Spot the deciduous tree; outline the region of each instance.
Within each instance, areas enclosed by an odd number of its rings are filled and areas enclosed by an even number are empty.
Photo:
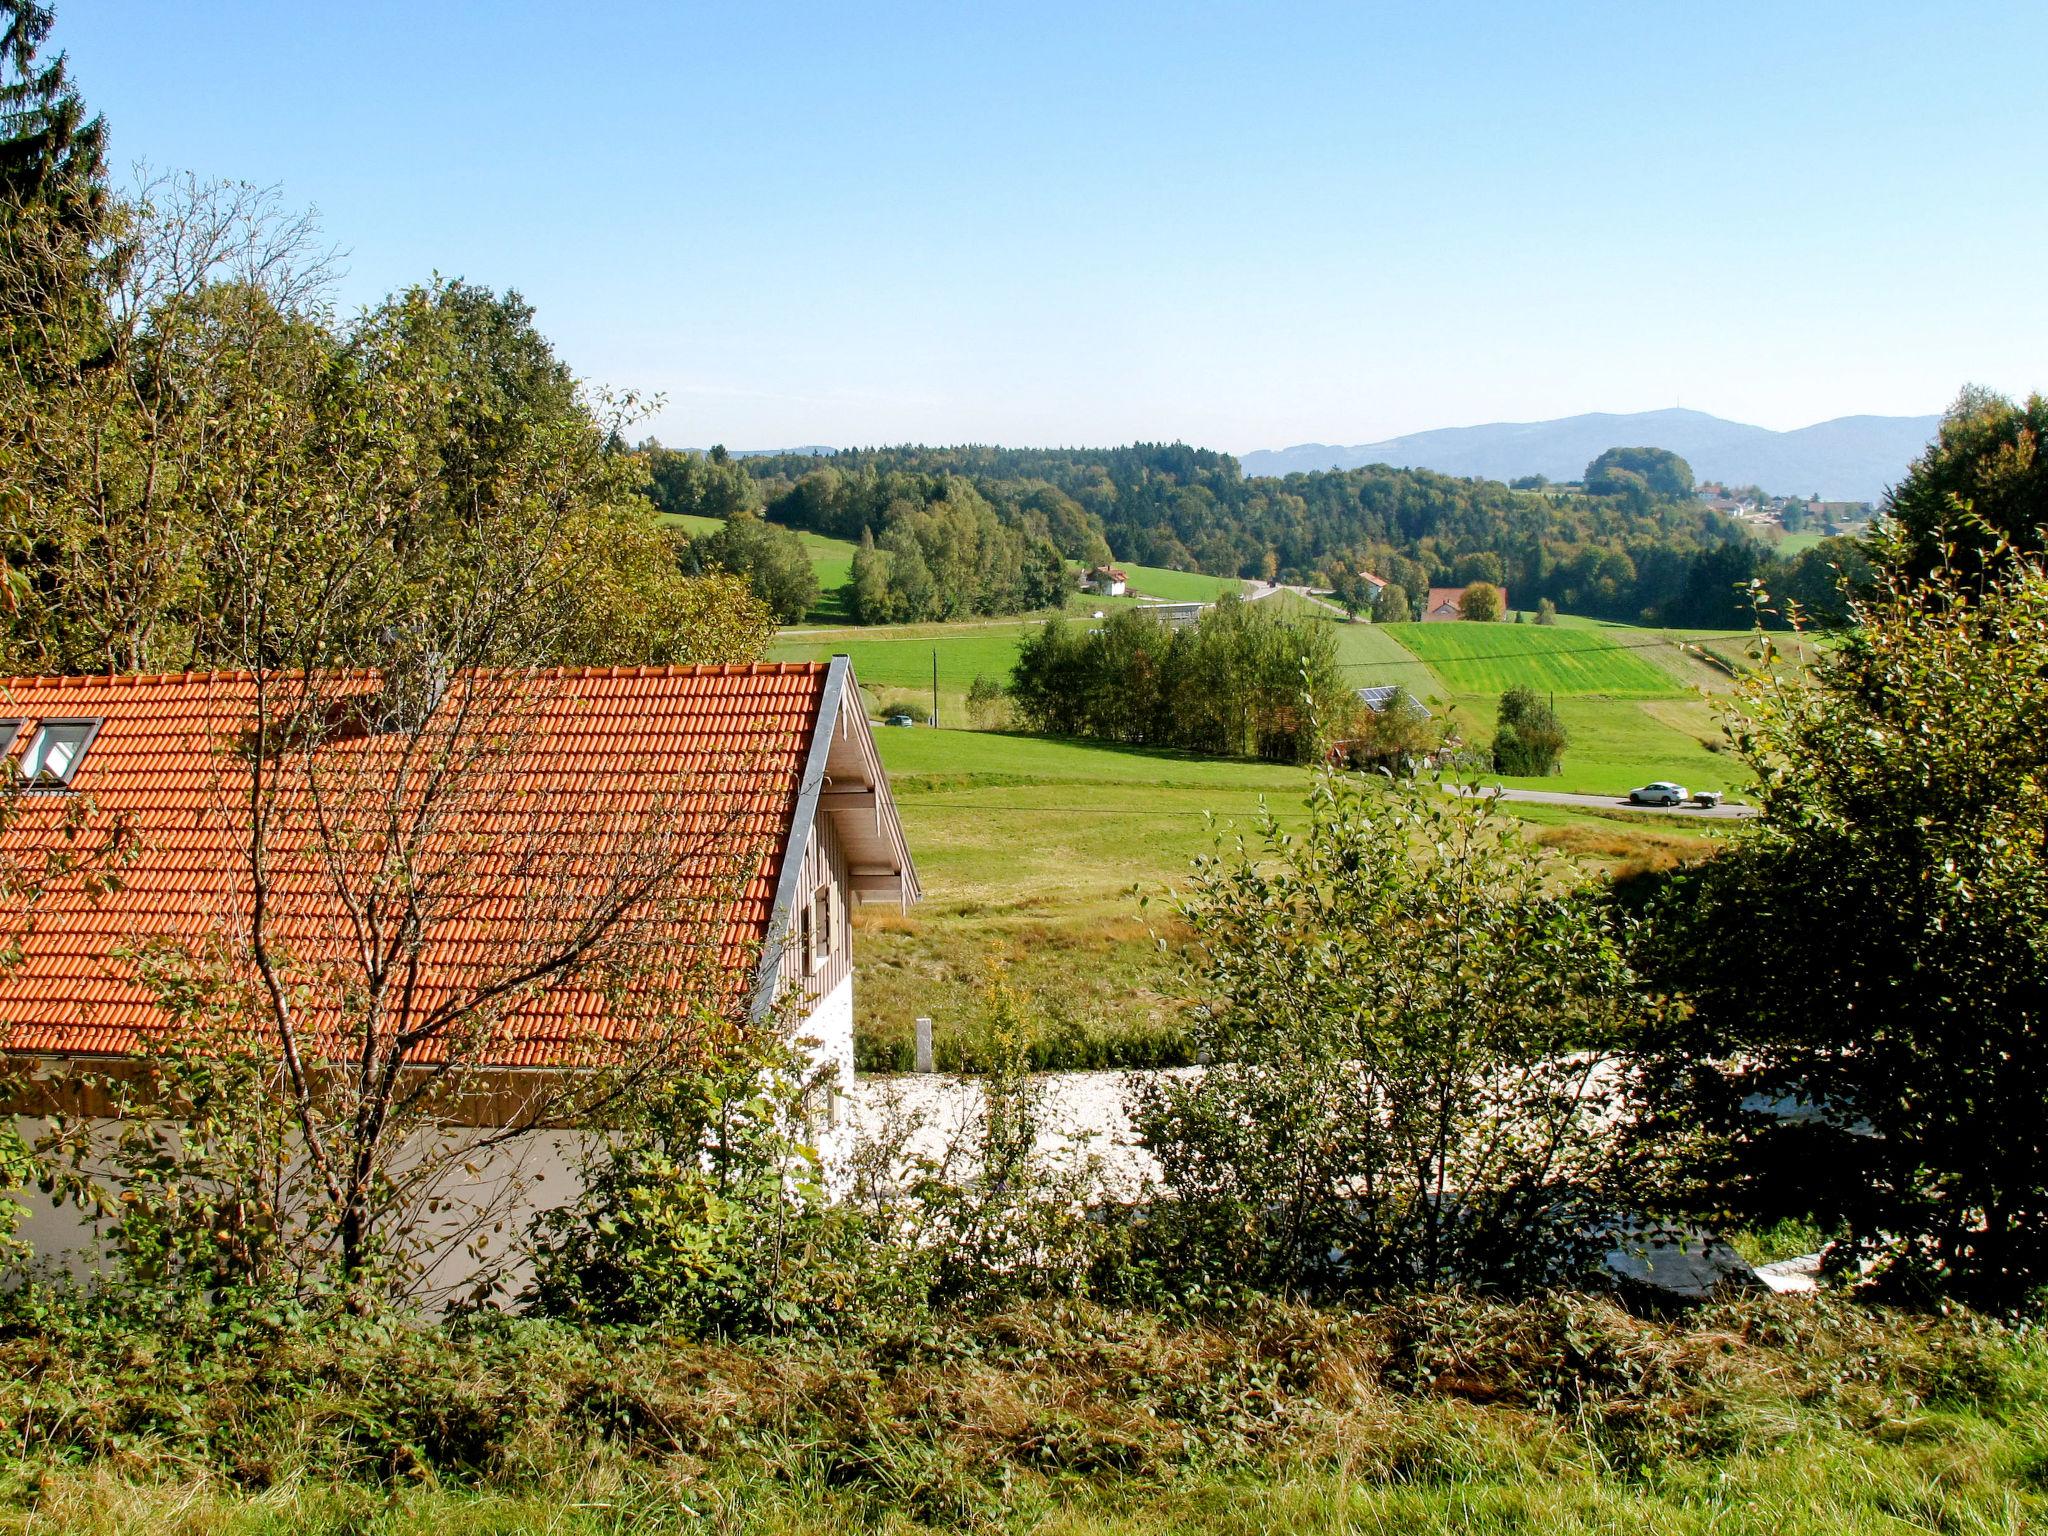
[[[1688,1001],[1654,1054],[1669,1126],[1702,1152],[1692,1191],[1702,1206],[1762,1219],[1813,1214],[1846,1234],[1839,1259],[1874,1261],[1892,1282],[2005,1305],[2048,1285],[2048,1146],[2041,1133],[2048,1064],[2048,579],[2038,555],[1990,547],[2000,578],[1982,586],[1980,567],[1919,569],[1911,539],[1865,593],[1851,595],[1850,630],[1800,669],[1765,661],[1744,684],[1732,742],[1756,774],[1757,817],[1737,828],[1721,853],[1673,881],[1644,930],[1643,962],[1658,984]]]

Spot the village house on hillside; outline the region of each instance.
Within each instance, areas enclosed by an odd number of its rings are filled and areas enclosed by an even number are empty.
[[[1463,619],[1462,602],[1468,587],[1431,587],[1428,591],[1426,601],[1420,617],[1424,622],[1444,622],[1457,621]],[[1503,616],[1512,610],[1507,588],[1499,587],[1500,605]]]
[[[850,910],[859,902],[915,903],[919,882],[846,656],[824,663],[562,670],[490,676],[514,727],[471,798],[453,800],[430,845],[443,870],[471,883],[422,924],[405,987],[421,1008],[451,1008],[503,985],[505,1006],[476,1016],[489,1032],[475,1062],[506,1090],[611,1064],[638,1028],[615,971],[521,982],[549,922],[581,920],[550,908],[588,897],[590,885],[649,878],[650,918],[635,953],[709,956],[699,987],[727,1017],[786,1018],[820,1088],[816,1137],[828,1158],[845,1155],[842,1100],[852,1086],[853,968]],[[31,812],[7,826],[4,852],[21,864],[67,802],[126,825],[137,852],[108,894],[53,888],[0,984],[6,1054],[31,1069],[46,1099],[16,1109],[95,1113],[70,1087],[160,1044],[175,1027],[132,956],[154,941],[199,948],[251,931],[252,676],[213,674],[15,679],[0,684],[0,752],[10,752]],[[334,809],[286,789],[272,833],[291,872],[268,891],[272,940],[321,975],[347,976],[362,934],[345,872],[327,881],[323,860],[346,861],[315,841],[316,822]],[[308,752],[371,752],[384,723],[376,674],[339,689],[334,740]],[[77,1210],[30,1197],[25,1233],[40,1255],[75,1250],[88,1235]],[[575,1195],[569,1141],[556,1138],[534,1200],[558,1205]],[[632,830],[651,815],[673,830],[667,866],[634,851]],[[307,1039],[322,1037],[332,987],[307,989]],[[454,1048],[421,1032],[422,1045],[403,1059],[424,1073]],[[447,1192],[458,1210],[468,1187]]]
[[[1089,572],[1084,583],[1088,591],[1099,596],[1125,596],[1128,589],[1127,573],[1119,568],[1098,565]]]

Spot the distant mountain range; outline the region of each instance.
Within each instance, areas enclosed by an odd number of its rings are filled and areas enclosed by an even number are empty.
[[[1611,446],[1654,446],[1674,451],[1689,462],[1697,478],[1735,486],[1755,484],[1776,495],[1818,492],[1824,499],[1878,502],[1934,435],[1940,417],[1849,416],[1785,432],[1725,420],[1703,412],[1678,408],[1628,414],[1592,413],[1534,423],[1501,423],[1427,431],[1354,447],[1313,444],[1245,453],[1239,460],[1247,477],[1383,464],[1503,481],[1539,473],[1553,480],[1578,480],[1591,460]]]

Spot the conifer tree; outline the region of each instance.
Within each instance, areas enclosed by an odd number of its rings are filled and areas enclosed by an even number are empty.
[[[38,56],[55,20],[53,10],[32,0],[0,0],[0,200],[13,204],[44,203],[56,208],[67,222],[90,226],[105,212],[105,122],[101,116],[86,118],[84,105],[69,77],[66,58],[61,52],[46,62]]]

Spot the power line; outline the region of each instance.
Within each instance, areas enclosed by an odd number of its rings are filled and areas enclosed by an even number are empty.
[[[1342,669],[1367,669],[1414,665],[1429,666],[1533,658],[1565,658],[1619,651],[1638,651],[1670,647],[1682,649],[1686,646],[1714,641],[1751,639],[1755,631],[1700,634],[1689,639],[1656,637],[1640,640],[1561,648],[1556,647],[1476,653],[1462,656],[1441,656],[1432,660],[1410,652],[1408,661],[1348,661],[1335,663]],[[860,679],[863,686],[914,686],[910,682],[868,675]],[[920,676],[915,685],[923,684]],[[889,643],[880,640],[869,643]]]

